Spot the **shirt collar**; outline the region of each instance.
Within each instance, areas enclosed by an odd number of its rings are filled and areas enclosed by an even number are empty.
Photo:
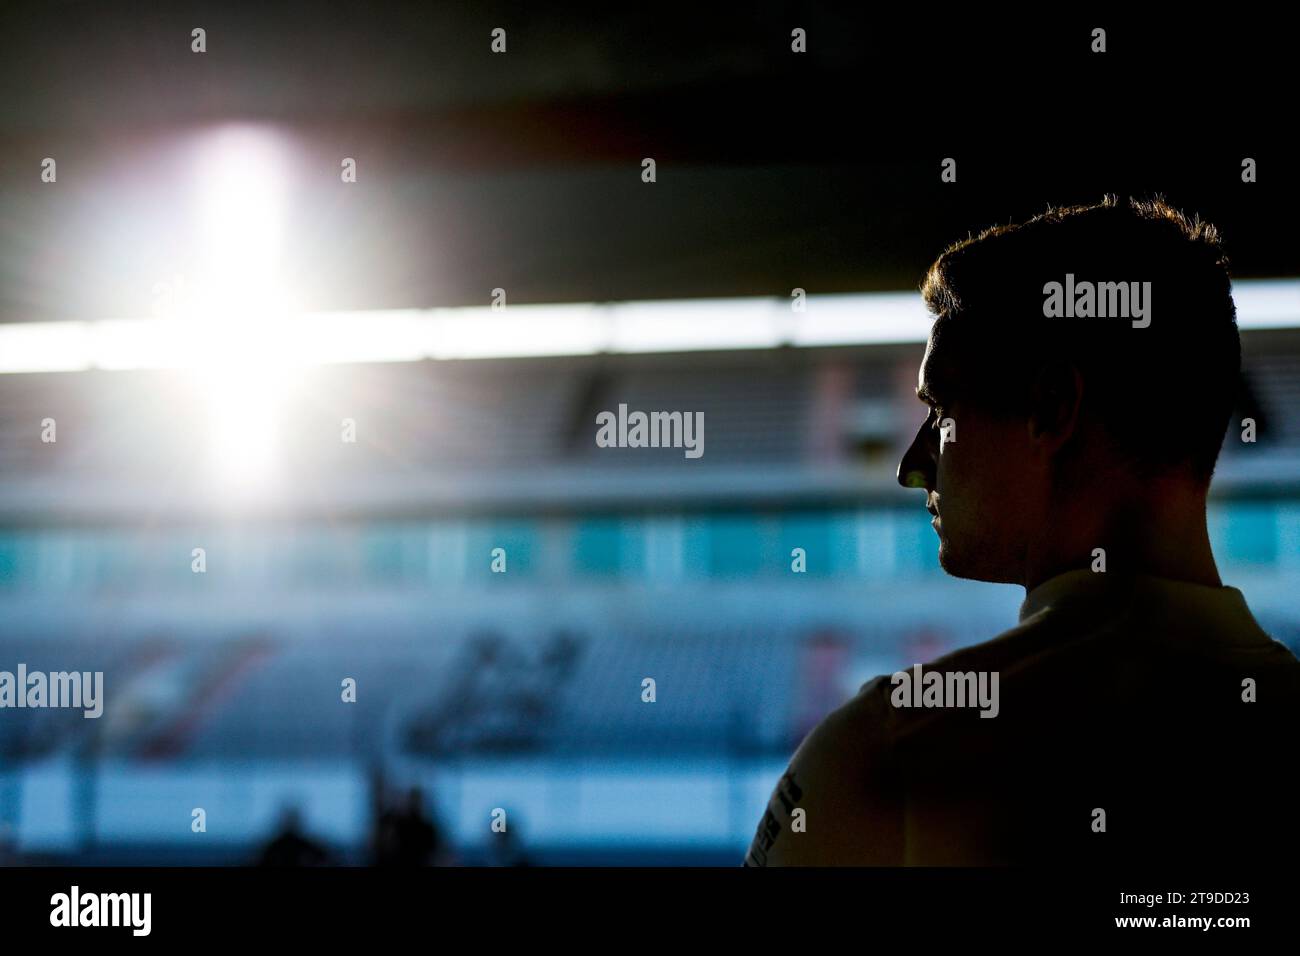
[[[1253,643],[1262,638],[1271,640],[1258,624],[1239,589],[1226,586],[1211,586],[1149,575],[1126,576],[1080,569],[1062,573],[1040,584],[1027,594],[1020,608],[1019,619],[1022,624],[1032,617],[1064,606],[1082,603],[1095,610],[1127,604],[1137,598],[1145,613],[1157,619],[1178,620],[1183,637],[1194,637],[1203,633],[1219,636],[1226,634],[1234,642]]]
[[[1072,570],[1058,575],[1043,582],[1027,593],[1019,611],[1019,619],[1022,624],[1029,618],[1064,603],[1095,598],[1107,591],[1114,591],[1115,579],[1102,572],[1095,573],[1088,570]]]

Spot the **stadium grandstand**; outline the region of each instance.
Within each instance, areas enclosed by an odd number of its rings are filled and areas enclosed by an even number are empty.
[[[423,786],[461,860],[483,854],[485,816],[499,806],[510,812],[537,861],[733,862],[746,845],[773,780],[804,732],[869,678],[995,634],[1014,618],[1020,590],[947,579],[937,567],[927,514],[893,479],[896,462],[916,423],[915,372],[925,315],[914,314],[883,342],[680,350],[670,341],[583,354],[332,363],[299,369],[273,405],[230,402],[272,452],[257,470],[227,475],[219,466],[227,391],[214,404],[194,370],[125,368],[0,373],[0,609],[5,657],[39,670],[102,670],[114,701],[101,721],[54,709],[0,724],[0,825],[8,853],[24,859],[243,863],[270,834],[284,805],[299,807],[310,830],[346,859],[364,858],[375,783]],[[1286,302],[1300,306],[1294,283],[1245,283],[1237,288],[1245,352],[1244,388],[1214,484],[1211,530],[1226,579],[1243,589],[1273,635],[1300,649],[1300,606],[1293,585],[1300,557],[1300,330],[1284,327]],[[705,455],[688,461],[680,448],[597,448],[596,415],[619,406],[704,412]],[[863,295],[831,305],[859,310],[862,328],[881,330],[895,297]],[[11,325],[8,357],[31,368],[42,347]],[[655,303],[693,329],[716,303]],[[204,807],[213,833],[200,843],[189,827],[191,806]],[[343,679],[356,680],[356,704],[339,706]],[[44,418],[59,423],[57,443],[39,441]],[[1257,443],[1239,440],[1246,418],[1256,421]],[[653,707],[640,697],[645,677],[657,683]],[[205,549],[206,572],[193,573],[192,549]],[[805,550],[806,573],[792,573],[793,549]],[[355,422],[356,441],[339,440],[343,421]]]

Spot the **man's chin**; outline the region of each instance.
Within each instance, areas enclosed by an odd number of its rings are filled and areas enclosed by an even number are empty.
[[[964,576],[961,569],[962,563],[947,540],[940,535],[938,551],[938,560],[941,567],[948,574],[959,577]]]
[[[997,568],[977,559],[972,560],[970,556],[953,547],[949,540],[941,536],[938,554],[939,564],[946,573],[953,577],[990,583],[1012,583],[1015,579]]]

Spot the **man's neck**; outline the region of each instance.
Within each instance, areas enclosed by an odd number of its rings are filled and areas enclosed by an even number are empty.
[[[1216,587],[1222,585],[1207,533],[1205,492],[1183,482],[1155,481],[1143,485],[1141,493],[1124,497],[1112,496],[1109,501],[1074,502],[1059,510],[1045,527],[1039,542],[1027,554],[1024,583],[1027,593],[1050,578],[1071,570],[1086,570],[1125,575],[1148,575]]]

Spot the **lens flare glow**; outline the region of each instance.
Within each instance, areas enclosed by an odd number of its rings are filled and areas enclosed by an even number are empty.
[[[176,320],[185,324],[194,383],[200,388],[210,413],[212,472],[225,491],[246,491],[267,486],[275,475],[280,428],[299,370],[291,319],[297,308],[281,283],[280,264],[286,204],[283,147],[273,135],[253,127],[232,127],[217,131],[203,143],[197,177],[196,202],[202,256],[199,274],[184,311]]]

